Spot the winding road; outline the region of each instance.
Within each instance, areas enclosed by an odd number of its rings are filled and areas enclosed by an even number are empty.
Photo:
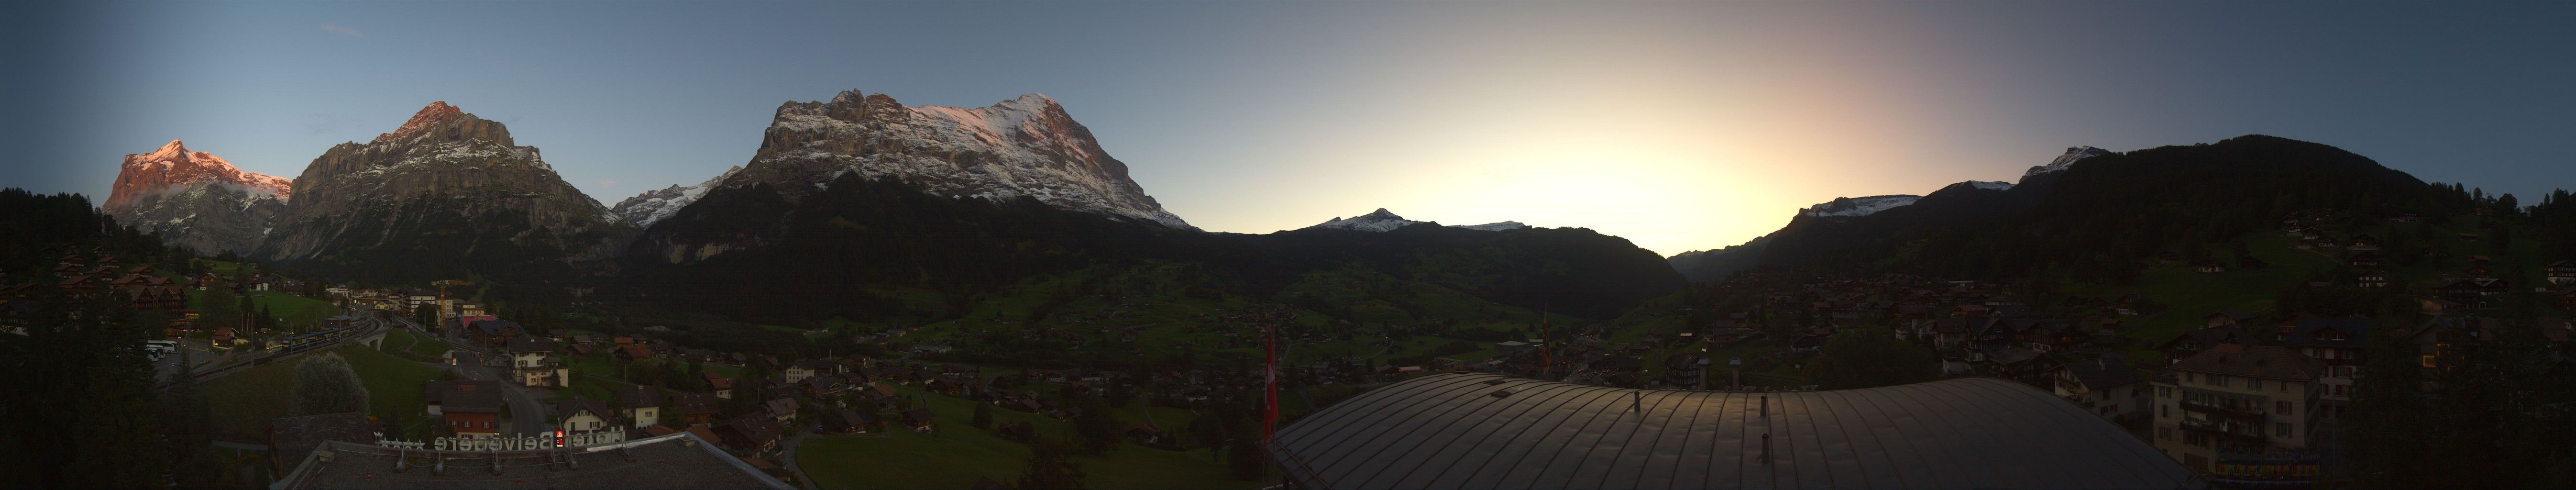
[[[511,412],[511,428],[514,435],[536,435],[548,432],[549,421],[544,406],[526,391],[520,383],[510,377],[506,367],[498,368],[486,367],[485,362],[490,359],[500,359],[502,365],[508,366],[509,356],[478,346],[452,331],[444,336],[461,361],[454,365],[442,365],[441,368],[456,372],[465,379],[501,381],[504,391],[504,398]],[[407,328],[428,335],[424,328],[406,317],[397,317],[398,321]]]

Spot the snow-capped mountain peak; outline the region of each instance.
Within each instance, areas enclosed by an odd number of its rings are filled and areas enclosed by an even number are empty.
[[[2113,153],[2109,151],[2089,146],[2069,147],[2066,152],[2048,164],[2030,168],[2022,178],[2026,179],[2033,176],[2063,171],[2074,163],[2083,159]]]
[[[888,95],[842,91],[828,102],[789,102],[779,106],[758,155],[727,186],[766,181],[792,201],[818,189],[840,175],[855,173],[867,178],[898,178],[934,195],[1005,200],[1026,196],[1058,208],[1140,220],[1178,229],[1197,230],[1164,209],[1129,177],[1126,165],[1107,154],[1087,128],[1072,119],[1058,102],[1042,94],[1026,94],[985,107],[905,106]]]
[[[1922,197],[1914,195],[1882,195],[1862,197],[1842,197],[1801,210],[1800,214],[1805,216],[1828,217],[1864,216],[1891,209],[1912,204]]]
[[[168,192],[175,188],[211,183],[233,186],[259,197],[286,200],[291,195],[292,179],[244,171],[212,153],[189,151],[181,140],[174,139],[150,153],[126,155],[119,175],[103,208],[112,211],[125,209],[146,195]]]
[[[1385,232],[1424,222],[1406,220],[1382,207],[1371,213],[1347,218],[1336,218],[1311,227],[1375,232]]]
[[[664,189],[649,191],[624,200],[612,207],[612,213],[621,219],[642,228],[675,214],[682,208],[702,197],[706,192],[721,184],[724,180],[742,171],[743,167],[734,166],[718,176],[698,184],[687,186],[673,185]]]
[[[1336,218],[1307,228],[1322,228],[1374,232],[1386,232],[1417,224],[1427,224],[1438,225],[1438,222],[1406,220],[1382,207],[1371,213],[1347,218]],[[1531,228],[1527,225],[1514,220],[1476,225],[1451,225],[1447,227],[1485,231],[1504,231]]]
[[[248,251],[259,242],[261,235],[289,199],[294,181],[290,179],[240,170],[222,158],[207,152],[190,151],[181,140],[173,140],[151,152],[126,155],[110,195],[101,208],[121,221],[161,235],[167,243],[187,246],[203,251],[231,250]]]

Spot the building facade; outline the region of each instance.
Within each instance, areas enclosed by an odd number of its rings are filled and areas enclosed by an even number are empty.
[[[2328,365],[2286,347],[2219,344],[2165,368],[2154,380],[2155,393],[2154,446],[2193,471],[2208,475],[2228,466],[2285,458],[2298,459],[2308,443],[2322,384],[2318,380]]]

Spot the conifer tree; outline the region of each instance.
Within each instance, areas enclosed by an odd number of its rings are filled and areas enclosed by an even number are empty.
[[[298,416],[365,411],[369,408],[369,393],[346,359],[335,353],[323,353],[300,360],[295,369],[295,380],[290,392],[290,416]]]
[[[1080,490],[1085,476],[1079,464],[1070,460],[1060,441],[1039,440],[1031,446],[1032,452],[1022,475],[1014,483],[1013,487],[1024,490]]]

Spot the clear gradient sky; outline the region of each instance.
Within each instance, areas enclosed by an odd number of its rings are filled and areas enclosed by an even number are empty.
[[[388,131],[433,99],[508,124],[519,144],[536,146],[568,180],[605,204],[663,185],[695,183],[748,160],[780,102],[826,99],[843,89],[889,94],[906,103],[980,107],[1032,91],[1057,98],[1168,209],[1206,230],[1263,233],[1386,208],[1413,219],[1464,225],[1505,220],[1596,229],[1664,254],[1736,244],[1782,226],[1798,208],[1844,196],[1924,193],[1960,180],[2010,180],[2075,144],[2127,150],[2261,133],[2338,145],[2419,177],[2528,196],[2575,183],[2576,3],[2034,3],[1338,3],[227,3],[5,3],[0,12],[0,148],[0,186],[105,195],[121,158],[178,138],[253,171],[291,177],[331,145]]]

